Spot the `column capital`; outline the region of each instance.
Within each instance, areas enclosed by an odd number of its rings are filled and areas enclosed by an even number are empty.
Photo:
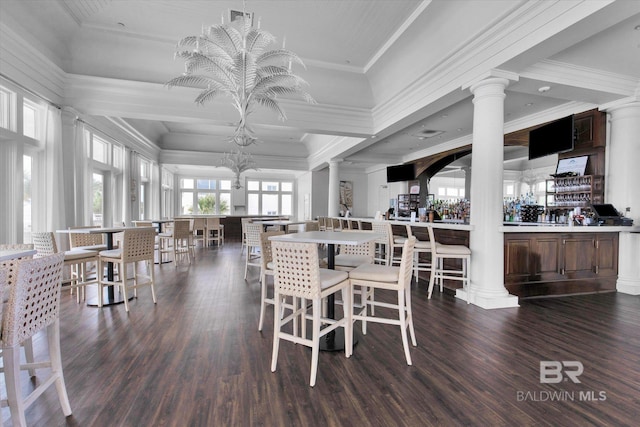
[[[510,81],[504,78],[488,78],[475,83],[469,88],[471,93],[474,95],[474,100],[480,97],[487,96],[505,96],[505,88],[509,85]]]
[[[636,116],[640,115],[640,100],[633,98],[625,98],[625,99],[610,103],[600,107],[599,109],[608,113],[619,113],[624,110],[630,112],[628,113]]]
[[[467,83],[461,86],[462,90],[470,89],[473,94],[475,87],[481,86],[495,79],[499,79],[506,80],[506,86],[511,81],[519,81],[519,74],[508,71],[497,69],[491,69],[479,75],[472,79]]]
[[[336,165],[344,161],[344,159],[340,158],[333,158],[329,160],[329,165]]]

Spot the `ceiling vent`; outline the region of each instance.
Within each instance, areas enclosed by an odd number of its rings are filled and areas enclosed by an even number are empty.
[[[444,133],[444,131],[436,130],[424,129],[417,133],[413,134],[413,136],[418,138],[421,139],[425,139],[434,137],[440,135]]]

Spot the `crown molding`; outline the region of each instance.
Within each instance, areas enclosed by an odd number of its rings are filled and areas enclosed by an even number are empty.
[[[505,134],[528,128],[537,125],[559,119],[566,116],[579,113],[599,107],[596,104],[572,101],[533,114],[504,123],[504,132]]]
[[[477,77],[493,69],[499,69],[504,63],[608,5],[612,1],[592,1],[572,2],[557,1],[553,2],[525,2],[505,17],[489,24],[483,32],[460,43],[457,49],[453,49],[451,54],[390,98],[381,102],[373,109],[374,133],[378,133],[402,119],[456,91]]]
[[[0,22],[0,60],[1,73],[18,84],[28,89],[49,102],[56,104],[61,104],[65,94],[65,72],[40,52],[33,47],[5,24]]]
[[[523,78],[546,81],[546,82],[590,89],[613,94],[625,96],[631,96],[640,84],[640,78],[636,77],[628,76],[552,60],[542,60],[520,73]]]
[[[392,46],[423,12],[432,2],[432,0],[423,0],[416,8],[414,11],[402,24],[385,43],[371,58],[363,68],[364,73],[368,72],[371,67],[383,56],[385,52],[391,48]]]
[[[88,114],[111,116],[123,116],[135,118],[185,122],[204,121],[235,127],[238,119],[237,114],[230,104],[223,99],[203,106],[196,105],[193,101],[199,91],[195,89],[183,88],[168,88],[162,84],[69,74],[67,78],[67,93],[66,102]],[[351,135],[356,136],[370,134],[372,126],[371,114],[369,109],[326,104],[309,104],[303,101],[282,98],[281,104],[288,116],[285,126],[299,128],[312,133]],[[263,109],[252,114],[253,123],[277,126],[283,125],[272,112]]]
[[[224,153],[219,152],[186,151],[180,150],[161,150],[159,157],[159,163],[166,164],[184,164],[200,166],[207,166],[226,169],[221,163]],[[309,171],[308,162],[304,159],[281,156],[253,155],[251,156],[255,162],[258,169],[280,169],[300,171]]]

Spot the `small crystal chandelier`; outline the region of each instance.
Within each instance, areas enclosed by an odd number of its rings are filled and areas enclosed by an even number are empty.
[[[245,13],[243,0],[243,11],[231,22],[226,25],[222,16],[222,23],[203,27],[200,35],[184,37],[178,44],[175,57],[185,60],[185,70],[183,74],[170,80],[165,84],[169,87],[177,86],[202,88],[194,102],[202,105],[221,95],[227,95],[240,116],[233,136],[228,140],[241,148],[230,154],[225,154],[222,166],[229,167],[235,174],[239,186],[238,164],[252,164],[247,169],[255,169],[255,163],[246,152],[239,150],[257,142],[258,138],[248,122],[248,118],[256,105],[266,107],[276,112],[281,121],[286,120],[286,115],[279,103],[279,96],[298,96],[310,103],[315,103],[314,99],[302,88],[308,84],[300,77],[292,73],[292,63],[304,66],[303,62],[295,53],[286,49],[284,39],[281,48],[266,50],[276,39],[272,34],[260,28],[259,18],[257,28],[253,28],[253,14]]]

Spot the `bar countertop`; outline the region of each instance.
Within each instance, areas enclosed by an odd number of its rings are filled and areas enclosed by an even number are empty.
[[[564,224],[521,223],[505,223],[499,230],[506,233],[608,233],[612,232],[623,233],[636,233],[640,231],[640,226],[571,226]]]

